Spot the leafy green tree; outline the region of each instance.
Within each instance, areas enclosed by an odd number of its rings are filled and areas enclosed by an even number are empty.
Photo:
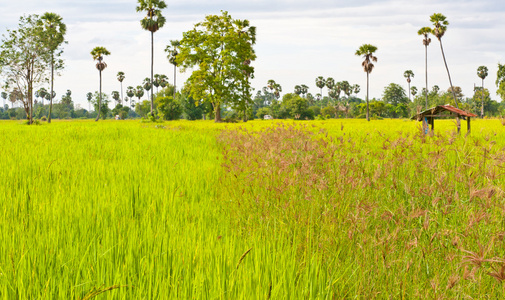
[[[482,90],[484,90],[484,80],[488,75],[488,68],[485,66],[479,66],[477,70],[477,74],[480,79],[481,77],[482,83]],[[482,94],[481,113],[481,118],[484,118],[484,93],[480,93]]]
[[[144,118],[146,118],[150,113],[150,101],[146,100],[145,100],[141,102],[139,101],[135,106],[135,112]]]
[[[434,26],[432,33],[436,36],[439,41],[440,46],[444,62],[447,72],[455,104],[458,109],[459,107],[458,101],[455,94],[449,70],[446,60],[441,39],[444,35],[447,30],[449,23],[444,15],[440,13],[436,13],[430,16],[430,20]],[[458,127],[459,129],[459,123]],[[459,118],[458,121],[459,122]]]
[[[122,102],[124,100],[123,93],[122,82],[124,81],[125,77],[125,73],[121,71],[119,71],[116,76],[117,76],[118,81],[120,82],[121,94],[121,98]]]
[[[410,101],[406,96],[406,92],[399,84],[392,83],[385,87],[382,97],[382,101],[393,106],[394,109],[399,106],[403,107],[397,112],[402,112],[407,111],[403,109],[404,106],[406,108]],[[398,115],[395,113],[394,117],[407,117],[407,115],[403,114]]]
[[[151,32],[151,75],[150,82],[154,81],[153,77],[154,61],[154,33],[164,26],[166,21],[165,17],[161,13],[162,9],[166,8],[166,3],[162,0],[138,0],[138,5],[136,8],[136,12],[145,12],[148,14],[141,21],[141,26],[143,29]],[[154,98],[153,91],[151,88],[151,116],[154,117]]]
[[[497,93],[501,98],[504,103],[505,101],[505,64],[503,65],[499,63],[498,62],[497,78],[495,83],[498,89],[497,88]]]
[[[414,76],[414,74],[412,70],[406,70],[404,73],[404,77],[407,79],[409,95],[408,98],[410,102],[411,98],[411,94],[410,92],[411,90],[410,88],[411,78],[415,77]]]
[[[428,90],[428,80],[427,61],[427,48],[431,42],[431,38],[429,38],[429,34],[433,32],[432,31],[430,27],[423,27],[418,31],[418,35],[422,35],[424,37],[423,40],[423,44],[425,47],[425,89]],[[428,109],[428,95],[426,92],[426,98],[425,109]]]
[[[177,62],[177,58],[178,52],[177,50],[181,43],[177,40],[171,40],[169,45],[166,46],[165,51],[167,54],[167,58],[169,61],[174,67],[174,97],[175,99],[176,87],[176,78]]]
[[[93,95],[92,101],[95,111],[99,113],[98,114],[97,118],[101,116],[103,121],[104,120],[105,120],[107,116],[110,111],[108,105],[110,102],[109,98],[108,98],[107,94],[103,93],[100,94],[99,92],[95,91]]]
[[[22,102],[24,107],[29,124],[33,124],[33,100],[34,86],[45,80],[46,68],[50,61],[50,56],[47,50],[43,37],[43,29],[40,23],[40,19],[38,15],[20,16],[18,28],[13,30],[7,28],[7,35],[4,35],[0,45],[0,72],[3,73],[7,85],[13,87],[12,93],[16,90],[13,98]]]
[[[99,91],[97,94],[99,99],[98,100],[98,106],[99,107],[94,110],[97,111],[97,117],[94,121],[99,121],[101,110],[102,112],[101,105],[101,101],[103,93],[102,92],[102,72],[107,66],[107,64],[103,61],[103,57],[107,55],[110,55],[110,53],[106,48],[102,47],[95,47],[91,52],[93,59],[97,61],[96,66],[96,67],[99,72]],[[106,117],[105,115],[104,118]]]
[[[367,108],[366,117],[368,122],[370,120],[369,113],[369,75],[372,71],[374,67],[374,66],[373,62],[377,62],[377,58],[373,54],[377,51],[377,47],[369,44],[364,44],[356,51],[355,55],[364,57],[364,61],[362,62],[362,66],[367,75],[367,94],[366,98]]]
[[[156,100],[157,108],[160,114],[164,120],[178,120],[183,112],[183,108],[179,102],[175,99],[171,96],[173,95],[168,96],[160,95],[162,96],[158,96]]]
[[[62,17],[55,13],[46,12],[40,19],[40,21],[44,28],[43,32],[41,35],[44,41],[44,43],[50,53],[51,57],[50,61],[51,71],[51,82],[50,95],[52,95],[54,90],[54,74],[55,68],[59,70],[63,68],[63,60],[59,58],[56,62],[54,57],[60,57],[63,52],[61,45],[65,42],[64,37],[66,33],[66,24],[63,23]],[[48,118],[47,122],[51,124],[52,101],[51,97]]]
[[[308,110],[308,104],[307,100],[303,98],[299,95],[292,93],[288,93],[283,96],[281,107],[285,109],[290,118],[301,120],[308,119],[313,119],[313,112]]]
[[[228,13],[223,11],[221,15],[207,15],[204,21],[196,24],[194,29],[185,32],[180,42],[179,53],[176,59],[177,64],[184,70],[188,68],[195,68],[187,82],[187,87],[191,96],[195,99],[203,100],[212,104],[214,110],[215,122],[221,122],[221,106],[228,104],[234,105],[241,101],[244,102],[244,97],[250,93],[250,85],[249,78],[253,77],[254,69],[249,63],[257,58],[252,46],[256,43],[256,27],[250,26],[248,20],[234,20]]]

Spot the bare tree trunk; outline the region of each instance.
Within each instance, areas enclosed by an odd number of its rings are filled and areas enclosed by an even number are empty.
[[[427,64],[427,45],[425,45],[425,75],[426,91],[425,95],[426,97],[426,101],[425,108],[427,111],[428,107],[428,81]]]
[[[122,81],[120,82],[121,90],[121,105],[124,101],[123,92],[122,84]]]
[[[54,57],[52,52],[51,57],[51,79],[50,98],[50,104],[48,118],[48,123],[51,123],[52,105],[53,96],[54,80]]]
[[[151,32],[151,73],[151,85],[153,85],[153,77],[154,59],[154,32]],[[154,102],[153,89],[151,86],[151,115],[154,119]]]
[[[449,70],[447,65],[445,56],[442,44],[441,39],[439,39],[441,50],[443,57],[445,66],[447,71],[450,84],[453,97],[457,108],[459,109],[459,107],[457,99],[455,95],[455,93],[451,78]],[[458,120],[458,128],[459,126],[459,118]]]
[[[99,81],[100,79],[99,86],[99,97],[98,110],[97,119],[96,117],[95,121],[98,121],[100,116],[101,109],[102,91],[102,79],[101,70],[99,70]]]
[[[367,72],[367,88],[366,105],[367,105],[366,108],[366,115],[367,121],[370,121],[369,112],[369,72]]]

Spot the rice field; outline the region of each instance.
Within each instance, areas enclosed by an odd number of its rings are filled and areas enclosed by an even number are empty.
[[[497,120],[472,120],[472,135],[456,135],[453,121],[436,121],[435,136],[423,136],[416,122],[404,120],[258,121],[236,124],[216,124],[210,121],[179,121],[156,124],[133,121],[57,121],[49,125],[28,126],[12,121],[0,122],[0,299],[413,299],[449,299],[460,298],[497,299],[505,297],[505,127]]]

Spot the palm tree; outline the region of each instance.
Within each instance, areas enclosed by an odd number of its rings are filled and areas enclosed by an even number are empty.
[[[143,95],[144,95],[144,91],[143,87],[139,85],[139,87],[138,85],[135,92],[135,96],[139,99],[138,100],[140,104],[140,100]]]
[[[369,114],[369,75],[372,71],[374,67],[374,66],[372,62],[377,62],[377,58],[373,54],[377,51],[377,47],[370,44],[364,44],[356,51],[355,55],[364,57],[364,61],[362,63],[364,70],[367,74],[367,93],[366,100],[367,108],[366,115],[367,121],[370,121]]]
[[[410,94],[411,88],[410,90],[411,76],[413,79],[414,75],[414,74],[412,70],[406,70],[404,73],[404,77],[407,78],[409,94],[409,101],[411,101],[411,92]]]
[[[41,21],[44,28],[44,32],[43,37],[45,37],[45,42],[49,51],[51,55],[51,84],[50,95],[52,95],[54,90],[54,75],[55,59],[54,61],[55,52],[58,48],[64,41],[64,36],[66,33],[66,25],[62,21],[62,17],[54,13],[47,12],[41,17]],[[51,96],[48,118],[48,123],[51,123],[52,103],[52,98]]]
[[[330,77],[326,79],[326,86],[328,90],[328,94],[330,93],[330,89],[331,91],[335,86],[335,80],[332,78]]]
[[[161,74],[159,78],[159,85],[163,88],[165,88],[167,86],[168,82],[168,77],[166,75],[162,74]],[[175,86],[174,88],[174,98],[175,96]]]
[[[356,84],[355,83],[352,87],[353,92],[356,94],[358,94],[360,91],[360,85]]]
[[[117,74],[117,78],[120,83],[121,87],[121,100],[124,100],[123,93],[122,83],[125,78],[125,73],[121,71],[120,70]]]
[[[320,76],[316,78],[316,82],[315,82],[317,87],[320,88],[320,93],[322,96],[322,89],[325,87],[326,83],[325,79],[321,76]]]
[[[479,66],[477,70],[477,73],[478,77],[482,79],[482,92],[481,99],[482,97],[481,110],[481,118],[485,117],[484,116],[484,80],[488,75],[488,68],[485,66]]]
[[[415,86],[412,86],[410,89],[412,96],[415,97],[415,94],[416,96],[418,90],[417,89]]]
[[[132,86],[128,86],[126,90],[127,98],[129,97],[131,102],[132,99],[135,95],[135,90]]]
[[[302,94],[302,87],[300,85],[296,85],[294,88],[294,93],[298,95]]]
[[[145,78],[143,82],[143,87],[146,91],[149,96],[149,91],[151,90],[152,92],[152,84],[150,79],[149,78]]]
[[[161,13],[162,9],[166,8],[166,3],[162,0],[138,0],[138,5],[136,8],[136,12],[147,12],[147,16],[141,20],[141,26],[143,29],[151,32],[151,77],[150,79],[153,83],[154,55],[154,34],[158,29],[163,27],[166,21],[165,17]],[[151,116],[154,117],[154,98],[152,88],[151,91]]]
[[[308,92],[309,87],[307,85],[303,84],[301,86],[301,95],[302,93],[303,97],[306,97],[306,95]]]
[[[459,108],[459,106],[455,93],[450,74],[447,64],[443,47],[441,39],[445,33],[449,24],[444,15],[440,13],[435,13],[430,17],[430,21],[433,23],[434,27],[431,32],[436,36],[439,41],[441,50],[448,76],[454,100],[457,108]],[[460,126],[458,123],[458,129]],[[459,117],[458,122],[459,124]]]
[[[1,96],[3,100],[3,106],[2,108],[6,107],[5,106],[5,102],[8,96],[8,94],[4,91],[2,91],[1,94]]]
[[[99,73],[99,77],[100,81],[99,86],[99,93],[98,112],[97,117],[94,121],[98,121],[100,116],[101,109],[102,93],[102,72],[107,66],[107,65],[103,60],[103,56],[108,55],[110,55],[110,53],[106,48],[102,47],[95,47],[91,52],[93,59],[94,60],[98,61],[96,64],[96,68],[98,69]]]
[[[423,27],[418,31],[418,35],[423,35],[423,44],[425,47],[425,82],[426,86],[425,87],[427,91],[428,89],[428,81],[427,62],[427,48],[428,46],[431,42],[431,38],[429,38],[429,35],[432,31],[430,27]],[[428,109],[428,93],[426,93],[426,98],[425,109]]]
[[[178,53],[177,49],[180,45],[180,42],[177,40],[171,40],[169,46],[168,44],[165,50],[166,54],[167,52],[167,57],[170,63],[174,65],[174,87],[173,96],[175,100],[176,88],[176,81],[177,57]]]
[[[87,111],[91,111],[91,102],[93,94],[90,92],[89,91],[86,95],[87,100],[89,104],[89,110]]]
[[[121,104],[120,101],[120,97],[119,97],[120,95],[118,91],[113,91],[111,94],[112,98],[116,101],[117,104]]]

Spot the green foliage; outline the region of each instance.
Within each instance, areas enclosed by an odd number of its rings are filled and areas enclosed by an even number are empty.
[[[281,107],[285,110],[287,114],[290,118],[302,120],[309,119],[313,119],[314,115],[313,111],[309,110],[308,107],[309,106],[307,100],[294,93],[288,93],[283,96]]]
[[[179,119],[183,111],[183,109],[180,103],[175,99],[171,96],[158,96],[155,101],[159,114],[162,114],[164,120],[175,120]]]
[[[220,122],[221,105],[226,104],[243,108],[250,105],[252,101],[250,93],[251,89],[249,79],[253,77],[254,69],[250,64],[256,57],[253,49],[256,39],[256,28],[249,25],[249,21],[235,20],[226,12],[222,12],[222,16],[214,15],[206,16],[204,21],[196,24],[194,29],[184,33],[180,43],[179,52],[175,62],[185,70],[193,67],[193,71],[186,84],[190,95],[195,99],[207,101],[213,105],[215,113],[215,121]]]
[[[407,117],[408,115],[407,106],[409,105],[409,101],[404,89],[399,84],[392,83],[385,87],[382,97],[382,101],[395,107],[399,106],[399,109],[393,109],[394,115],[396,117]]]
[[[146,118],[150,112],[150,101],[146,100],[143,101],[135,104],[135,112],[141,116],[142,117]]]
[[[499,63],[498,64],[497,77],[496,82],[495,82],[498,89],[497,90],[497,94],[501,97],[502,101],[505,101],[505,64],[503,65]]]

